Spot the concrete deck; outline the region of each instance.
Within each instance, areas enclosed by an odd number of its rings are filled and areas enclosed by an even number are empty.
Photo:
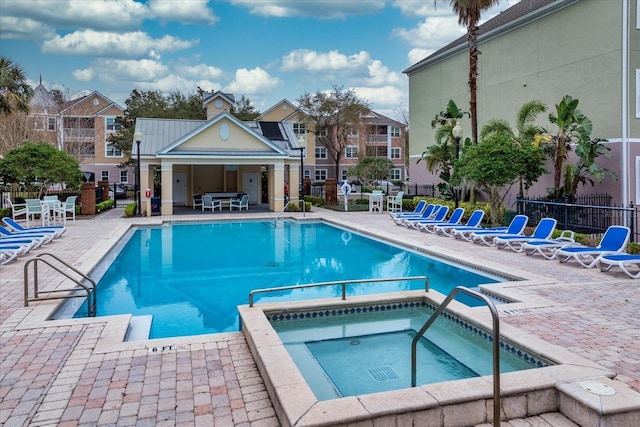
[[[27,257],[0,267],[0,424],[8,426],[31,425],[87,426],[164,425],[277,426],[279,423],[242,333],[235,333],[121,343],[128,319],[122,317],[49,321],[42,320],[52,309],[53,303],[37,303],[23,307],[23,268]],[[629,279],[620,272],[602,273],[594,269],[586,270],[575,264],[561,265],[557,262],[475,245],[396,226],[386,215],[357,212],[342,213],[316,209],[306,217],[329,217],[356,224],[371,231],[406,241],[441,248],[466,258],[531,272],[545,280],[509,287],[523,300],[547,301],[543,304],[522,304],[515,310],[501,310],[501,321],[519,328],[537,337],[570,350],[617,373],[616,380],[640,393],[640,281]],[[82,271],[89,271],[131,225],[158,223],[165,220],[204,220],[204,215],[124,219],[121,209],[115,209],[88,220],[81,219],[69,224],[65,235],[32,253],[53,252]],[[514,421],[502,425],[575,425],[558,413]],[[257,213],[250,211],[241,213],[217,212],[214,219],[276,216],[272,213]]]

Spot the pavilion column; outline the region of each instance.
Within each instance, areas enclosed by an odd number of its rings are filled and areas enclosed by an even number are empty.
[[[281,211],[284,206],[284,184],[285,168],[284,163],[277,163],[269,167],[268,179],[269,193],[269,210],[278,212]],[[291,182],[289,185],[289,190],[291,193]]]
[[[162,185],[161,194],[161,215],[173,215],[173,164],[169,163],[161,162],[161,181]]]

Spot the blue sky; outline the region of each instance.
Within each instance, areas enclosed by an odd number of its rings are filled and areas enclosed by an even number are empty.
[[[220,90],[249,98],[258,110],[263,111],[283,99],[293,102],[305,93],[331,89],[333,85],[351,88],[376,111],[398,119],[397,111],[408,109],[408,80],[402,71],[464,33],[446,0],[391,0],[19,0],[0,0],[0,53],[22,67],[30,82],[36,85],[41,77],[46,89],[61,89],[68,98],[96,90],[122,106],[133,90],[160,90],[166,94],[177,90],[185,94],[194,93],[197,87],[210,91]],[[497,6],[483,15],[483,21],[514,4],[518,0],[500,0]]]

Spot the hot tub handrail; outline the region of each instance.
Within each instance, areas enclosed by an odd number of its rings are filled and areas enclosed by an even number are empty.
[[[427,276],[412,276],[410,277],[384,278],[370,279],[362,279],[326,282],[307,284],[273,288],[263,288],[250,291],[249,296],[249,306],[253,308],[254,302],[254,295],[260,293],[266,293],[307,288],[333,286],[341,285],[342,300],[346,300],[346,285],[362,283],[372,283],[396,281],[408,281],[421,280],[425,281],[425,292],[429,292],[429,280]]]
[[[444,310],[458,292],[461,292],[478,299],[484,302],[488,307],[492,315],[493,327],[493,399],[494,403],[493,426],[500,426],[500,350],[499,339],[500,333],[498,312],[493,302],[485,295],[462,286],[458,286],[449,293],[445,299],[417,333],[412,341],[411,354],[411,386],[416,387],[416,351],[417,343],[429,327],[434,323],[436,319]]]

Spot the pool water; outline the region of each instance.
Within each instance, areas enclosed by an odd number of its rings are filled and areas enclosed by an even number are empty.
[[[387,391],[411,387],[411,344],[414,337],[433,311],[426,307],[331,316],[272,321],[272,325],[307,382],[318,399],[325,400],[370,393]],[[416,385],[421,385],[491,375],[493,366],[492,341],[484,334],[441,316],[418,342],[417,351]],[[539,367],[529,356],[519,357],[518,352],[501,349],[501,373]]]
[[[98,316],[130,313],[136,316],[153,316],[149,337],[155,338],[235,331],[240,330],[236,305],[247,304],[250,290],[329,281],[428,275],[430,287],[445,294],[458,285],[472,287],[486,283],[496,283],[498,279],[431,258],[320,222],[272,221],[246,221],[238,222],[188,223],[139,228],[134,231],[99,281],[97,287]],[[257,302],[336,297],[340,295],[340,287],[324,287],[259,295]],[[347,295],[358,295],[407,290],[424,289],[424,283],[419,281],[401,281],[348,286]],[[80,307],[75,317],[84,317],[87,308]]]

